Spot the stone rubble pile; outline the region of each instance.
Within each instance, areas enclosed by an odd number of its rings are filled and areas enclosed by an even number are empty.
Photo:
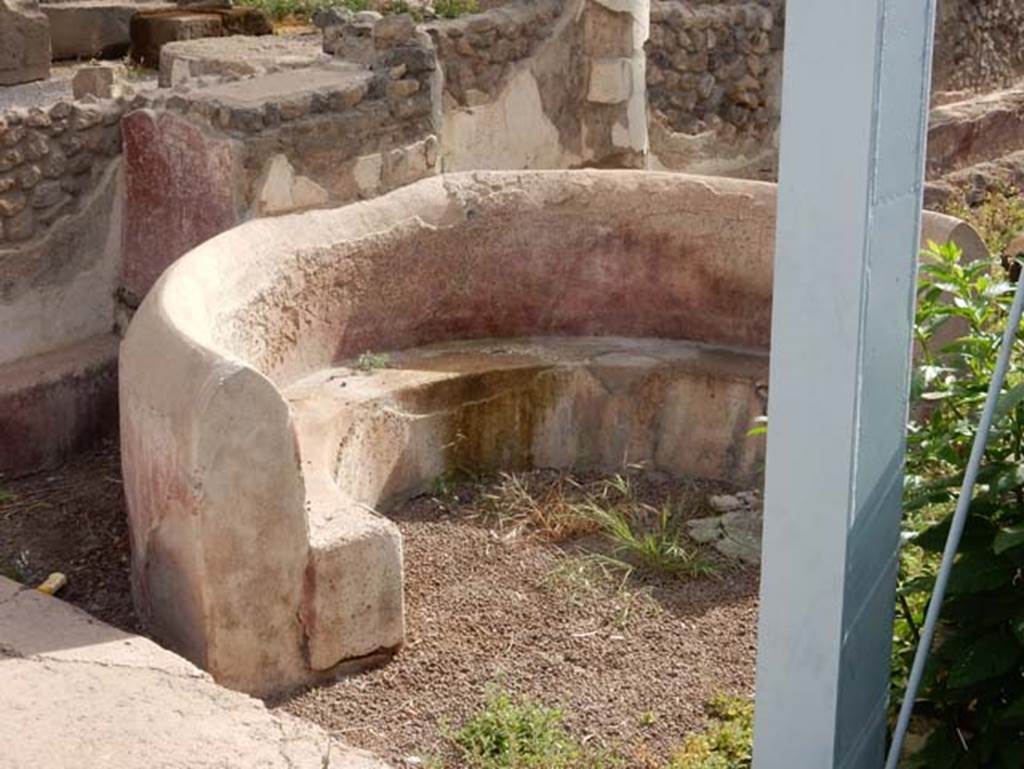
[[[723,555],[750,564],[760,563],[762,535],[763,505],[760,493],[753,490],[725,495],[713,495],[708,500],[710,507],[721,515],[689,520],[687,524],[687,534],[697,542],[710,545]]]

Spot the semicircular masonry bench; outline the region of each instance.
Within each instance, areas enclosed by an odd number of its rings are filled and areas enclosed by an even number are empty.
[[[636,462],[668,472],[749,482],[760,466],[764,445],[747,431],[765,407],[775,192],[767,183],[627,171],[476,172],[429,178],[365,203],[246,223],[201,245],[171,266],[143,303],[123,343],[120,376],[123,462],[132,533],[134,594],[137,608],[153,635],[206,669],[225,685],[265,696],[356,668],[396,649],[403,642],[402,551],[398,528],[378,511],[428,488],[435,479],[452,470],[586,466],[613,468]]]

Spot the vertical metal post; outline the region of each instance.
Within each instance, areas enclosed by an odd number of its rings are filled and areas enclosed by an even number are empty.
[[[899,526],[912,328],[935,0],[789,0],[787,7],[782,130],[772,335],[765,523],[759,635],[754,769],[873,768],[882,767]]]

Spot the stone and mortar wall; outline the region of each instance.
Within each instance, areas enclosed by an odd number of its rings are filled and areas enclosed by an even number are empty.
[[[769,2],[731,2],[696,4],[672,0],[657,0],[652,4],[647,69],[648,98],[651,109],[660,112],[675,131],[692,134],[715,129],[727,138],[750,132],[764,134],[772,131],[778,117],[782,40],[782,3],[777,0]]]
[[[126,106],[119,100],[92,102],[59,102],[47,108],[16,109],[0,114],[0,339],[0,364],[45,352],[94,334],[110,332],[113,281],[118,253],[117,189],[121,150],[120,119]]]
[[[1024,76],[1024,4],[1017,0],[940,0],[936,35],[933,80],[934,91],[1004,87]]]
[[[436,45],[443,74],[442,164],[445,171],[480,169],[566,168],[586,166],[644,167],[648,159],[644,75],[646,60],[643,48],[648,26],[648,0],[541,0],[537,3],[517,2],[455,20],[436,22],[425,26]]]
[[[358,41],[365,55],[364,66],[336,63],[229,82],[184,81],[170,91],[162,90],[140,102],[124,121],[127,197],[124,279],[120,296],[129,308],[135,307],[165,268],[192,247],[248,219],[317,207],[334,206],[371,197],[438,171],[436,59],[429,38],[416,30],[409,16],[385,17],[366,12],[327,31],[325,45],[344,49]]]
[[[58,464],[69,452],[82,448],[99,435],[111,433],[116,425],[116,339],[113,334],[114,292],[121,259],[121,143],[119,122],[124,109],[124,101],[59,102],[46,109],[14,109],[0,114],[0,473],[25,472]]]

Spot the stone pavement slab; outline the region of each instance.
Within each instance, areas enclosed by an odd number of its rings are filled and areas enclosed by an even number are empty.
[[[7,769],[104,769],[205,768],[274,769],[387,769],[387,765],[365,752],[342,745],[319,727],[288,715],[269,712],[260,700],[217,686],[205,672],[145,638],[118,630],[59,600],[0,577],[0,746],[0,763]]]

